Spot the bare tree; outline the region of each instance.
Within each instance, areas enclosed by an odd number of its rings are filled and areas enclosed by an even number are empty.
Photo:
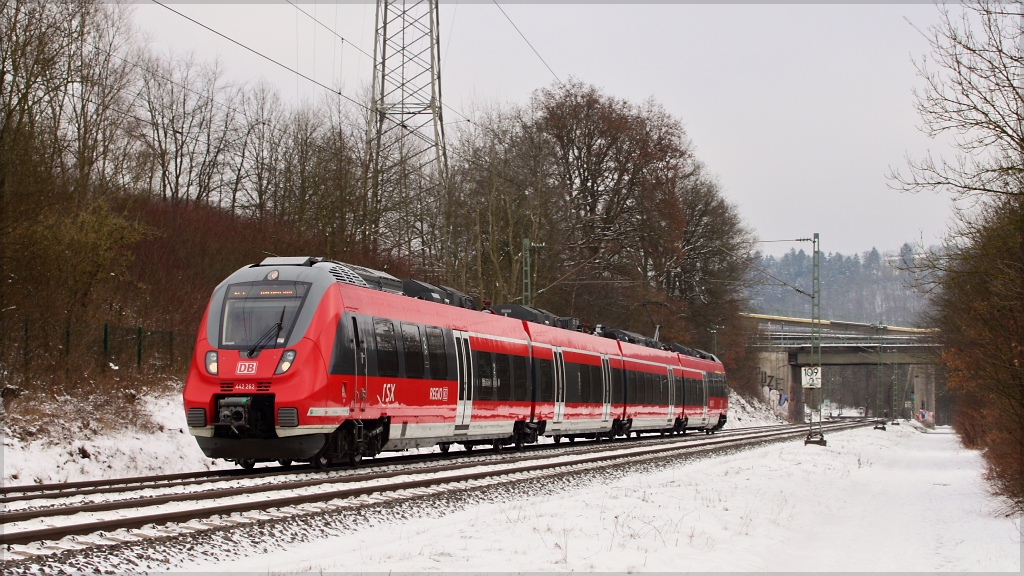
[[[228,97],[227,88],[219,83],[220,72],[216,66],[197,63],[193,54],[181,57],[170,57],[166,60],[152,57],[146,68],[141,90],[143,114],[147,121],[140,136],[148,151],[152,169],[151,192],[169,202],[187,204],[194,201],[209,201],[221,192],[221,187],[227,179],[221,177],[226,169],[224,162],[229,143],[228,137],[232,132],[233,110],[219,102]]]
[[[936,299],[930,324],[941,327],[939,340],[945,347],[939,362],[949,371],[948,387],[960,395],[959,413],[953,418],[965,441],[982,448],[997,490],[1011,499],[1016,512],[1024,511],[1024,355],[1024,209],[1024,101],[1023,4],[984,0],[952,10],[941,6],[941,22],[930,30],[931,54],[938,68],[933,72],[923,62],[918,68],[927,85],[916,96],[927,134],[954,134],[956,159],[910,161],[910,176],[894,173],[895,186],[910,191],[953,191],[959,199],[972,199],[970,208],[961,209],[942,249],[914,266]]]

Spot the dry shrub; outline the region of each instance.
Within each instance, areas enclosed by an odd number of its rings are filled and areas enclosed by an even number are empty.
[[[86,438],[128,431],[155,432],[161,427],[153,421],[145,405],[146,398],[167,393],[175,389],[176,385],[162,378],[158,379],[140,374],[106,375],[80,384],[71,394],[60,387],[34,386],[30,389],[24,389],[18,398],[5,403],[5,409],[2,413],[6,433],[23,441],[41,440],[54,444],[67,444]]]

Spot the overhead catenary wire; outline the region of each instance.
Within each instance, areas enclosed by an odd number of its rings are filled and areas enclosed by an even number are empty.
[[[355,44],[343,37],[335,30],[325,24],[314,16],[308,13],[295,3],[290,0],[286,0],[288,4],[290,4],[305,15],[315,23],[329,32],[346,44],[346,42],[359,52],[368,57],[373,59],[373,56]]]

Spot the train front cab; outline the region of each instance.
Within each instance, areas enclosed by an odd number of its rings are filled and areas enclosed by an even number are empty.
[[[258,460],[314,459],[337,424],[309,421],[313,403],[326,411],[327,364],[331,354],[341,304],[332,278],[321,270],[291,262],[299,259],[280,259],[270,266],[255,265],[240,269],[215,289],[200,327],[183,395],[187,424],[207,457],[230,459],[248,467]],[[341,416],[340,406],[329,406],[332,415]]]

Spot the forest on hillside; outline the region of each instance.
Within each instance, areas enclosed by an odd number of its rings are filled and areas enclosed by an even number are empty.
[[[927,321],[922,316],[928,308],[928,298],[923,286],[921,271],[914,266],[924,255],[905,243],[898,251],[879,252],[875,247],[861,254],[822,253],[820,266],[821,308],[822,319],[910,327],[926,327]],[[809,296],[796,291],[795,287],[809,294],[811,290],[813,255],[803,250],[792,249],[780,257],[756,253],[750,273],[751,286],[748,290],[752,311],[774,315],[811,318],[811,305]]]
[[[757,391],[738,316],[746,301],[733,287],[745,280],[754,238],[697,155],[681,121],[654,101],[628,102],[577,79],[538,88],[527,103],[511,103],[473,112],[448,131],[449,179],[441,188],[430,166],[403,162],[401,145],[384,164],[396,168],[385,180],[368,162],[369,107],[364,101],[325,90],[323,98],[291,105],[263,80],[231,85],[216,64],[195,54],[158,54],[141,43],[127,5],[86,1],[14,0],[0,4],[0,277],[0,369],[7,384],[29,392],[73,392],[83,387],[163,376],[183,377],[201,314],[215,285],[236,269],[272,254],[321,256],[454,287],[496,304],[523,298],[523,242],[530,240],[535,304],[560,315],[649,334],[660,324],[662,338],[710,350],[713,326],[719,326],[718,348],[737,388]]]

